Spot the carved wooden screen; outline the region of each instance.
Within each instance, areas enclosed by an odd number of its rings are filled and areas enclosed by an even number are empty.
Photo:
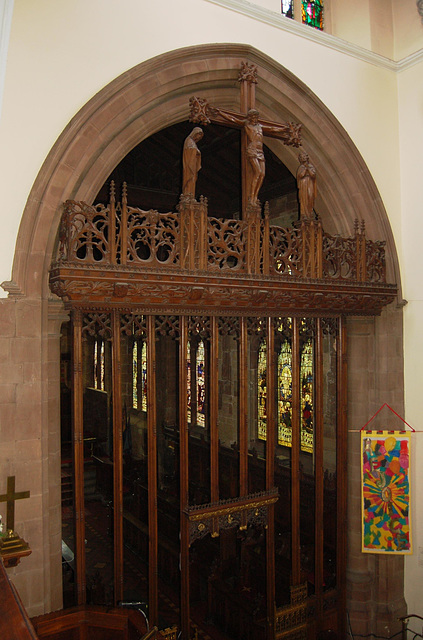
[[[345,314],[378,313],[395,295],[395,286],[385,284],[383,244],[366,240],[363,226],[357,224],[350,238],[326,235],[319,220],[306,218],[288,230],[270,225],[268,213],[250,208],[246,220],[209,219],[205,199],[182,198],[177,213],[162,214],[133,208],[112,199],[108,206],[89,207],[83,203],[67,202],[62,220],[57,262],[51,267],[50,286],[72,311],[74,507],[77,603],[98,600],[102,582],[87,560],[92,548],[84,543],[94,528],[98,496],[110,519],[100,543],[111,552],[102,565],[113,568],[113,581],[101,596],[112,604],[128,597],[131,584],[140,601],[148,602],[150,624],[157,624],[162,613],[160,581],[165,579],[179,595],[180,626],[184,640],[191,636],[191,615],[197,597],[207,603],[208,613],[229,637],[270,638],[302,633],[309,623],[310,633],[330,628],[343,632],[345,605],[346,343]],[[134,583],[133,568],[138,570],[139,583]]]

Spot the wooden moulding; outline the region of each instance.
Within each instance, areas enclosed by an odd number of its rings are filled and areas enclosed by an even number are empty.
[[[326,280],[285,276],[276,277],[255,275],[232,275],[225,273],[224,278],[199,272],[177,272],[170,270],[137,270],[108,267],[100,268],[68,265],[55,265],[50,274],[50,286],[52,291],[64,300],[67,306],[88,309],[93,307],[102,309],[143,307],[147,312],[160,314],[225,315],[258,315],[264,316],[295,315],[319,316],[326,315],[379,315],[383,307],[393,301],[397,293],[396,285],[381,283],[368,283],[352,281]]]
[[[268,507],[276,502],[279,496],[277,488],[268,491],[255,493],[234,499],[223,500],[213,503],[188,507],[183,511],[189,523],[189,544],[201,538],[210,533],[212,537],[217,537],[222,529],[237,527],[242,530],[246,530],[248,523],[254,522],[267,528],[268,520]]]

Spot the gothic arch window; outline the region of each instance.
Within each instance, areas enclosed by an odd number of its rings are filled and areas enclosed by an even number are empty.
[[[323,31],[323,0],[302,0],[302,23],[310,26]]]
[[[145,341],[142,342],[141,359],[141,408],[143,411],[147,411],[147,345]]]
[[[147,411],[147,346],[145,340],[143,341],[135,341],[132,348],[132,404],[133,408]]]
[[[301,354],[301,367],[300,371],[301,385],[301,448],[304,452],[313,453],[313,448],[314,401],[314,366],[313,359],[314,347],[312,338],[308,337],[303,346]]]
[[[94,347],[94,388],[100,390],[105,390],[105,345],[104,341],[100,338],[95,340]]]
[[[191,378],[192,374],[191,367],[191,346],[189,341],[187,347],[186,373],[187,377],[186,383],[187,385],[187,423],[191,424],[192,400],[192,383]]]
[[[285,339],[280,348],[278,356],[277,374],[278,396],[278,444],[291,447],[292,443],[292,348],[289,340]]]
[[[132,404],[133,408],[138,409],[138,384],[139,376],[138,365],[139,367],[138,358],[138,344],[136,340],[133,345],[132,352]]]
[[[204,342],[202,339],[197,346],[196,355],[196,383],[195,385],[197,401],[197,426],[206,427],[206,380],[205,369],[206,365],[205,360],[205,349]]]
[[[265,340],[262,340],[259,347],[258,356],[257,379],[257,395],[258,401],[257,405],[258,409],[258,439],[266,440],[267,429],[266,410],[267,382],[267,352]]]
[[[198,426],[204,428],[207,426],[207,388],[208,384],[207,373],[207,348],[203,339],[193,338],[187,342],[186,365],[186,381],[187,403],[187,423],[193,426]]]

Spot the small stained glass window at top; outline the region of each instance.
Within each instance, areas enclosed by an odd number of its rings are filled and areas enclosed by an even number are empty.
[[[310,1],[302,0],[302,23],[306,24],[320,30],[323,30],[323,0],[318,0]]]
[[[289,18],[293,18],[293,0],[281,0],[281,14]]]

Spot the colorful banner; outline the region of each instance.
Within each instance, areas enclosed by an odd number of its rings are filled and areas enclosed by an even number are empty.
[[[361,470],[362,484],[362,551],[373,553],[412,554],[410,512],[410,488],[409,484],[410,464],[410,434],[402,432],[371,432],[361,431],[362,466]]]

